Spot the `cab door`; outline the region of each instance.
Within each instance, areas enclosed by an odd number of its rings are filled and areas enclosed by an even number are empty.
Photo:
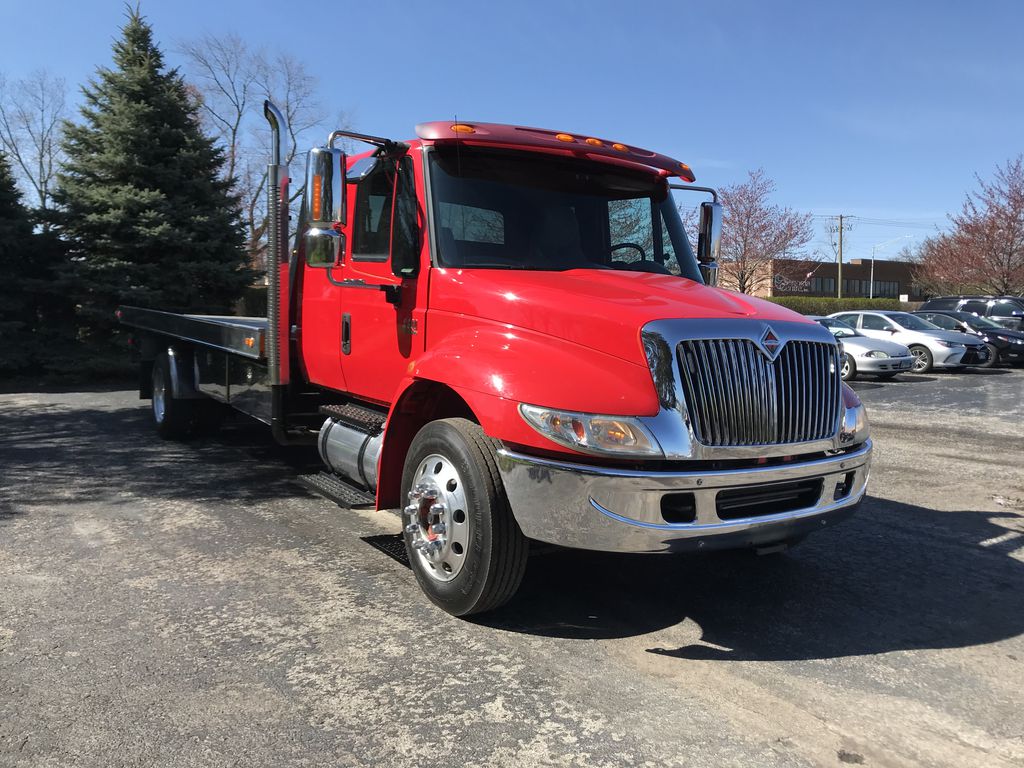
[[[419,200],[413,158],[407,155],[400,158],[380,157],[372,172],[348,187],[350,200],[347,257],[341,266],[331,271],[339,292],[341,368],[348,392],[358,397],[383,403],[389,403],[411,363],[422,351],[425,302],[419,300],[423,213]]]

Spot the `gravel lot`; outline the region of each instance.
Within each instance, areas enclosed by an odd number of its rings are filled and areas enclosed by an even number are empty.
[[[216,436],[185,444],[163,443],[152,434],[145,403],[127,391],[0,394],[0,766],[570,765],[865,766],[1023,766],[1024,757],[1024,369],[953,375],[905,376],[903,381],[855,385],[870,408],[877,453],[869,498],[857,516],[779,558],[730,554],[667,558],[560,552],[534,557],[522,593],[506,610],[473,623],[449,618],[423,599],[407,569],[363,540],[398,530],[391,513],[345,511],[296,487],[291,480],[315,455],[276,447],[258,425],[236,424]]]

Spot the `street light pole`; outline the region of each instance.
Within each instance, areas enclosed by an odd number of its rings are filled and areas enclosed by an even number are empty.
[[[872,246],[872,251],[870,268],[869,291],[869,298],[873,300],[875,257],[876,249],[885,247],[885,246],[903,239],[913,238],[913,235],[904,235]]]

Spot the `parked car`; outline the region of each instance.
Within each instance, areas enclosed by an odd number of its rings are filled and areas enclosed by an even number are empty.
[[[920,307],[918,311],[951,310],[965,312],[988,318],[1009,330],[1024,331],[1024,297],[1016,296],[995,296],[962,295],[933,298],[927,301]]]
[[[1001,362],[1024,362],[1024,332],[1010,330],[989,319],[966,312],[947,310],[919,311],[912,313],[941,328],[973,335],[981,339],[989,348],[989,359],[983,366],[988,367],[994,366]]]
[[[967,365],[983,365],[988,359],[989,353],[985,344],[973,336],[945,330],[911,313],[898,311],[854,311],[835,313],[829,315],[854,327],[866,336],[894,341],[908,347],[914,358],[912,373],[925,373],[935,368],[957,369]]]
[[[881,379],[890,379],[901,371],[910,371],[914,361],[914,357],[906,346],[889,340],[872,338],[864,335],[849,325],[836,318],[810,315],[809,318],[815,320],[826,328],[840,341],[843,351],[843,360],[841,376],[844,381],[854,380],[859,374],[872,374]]]

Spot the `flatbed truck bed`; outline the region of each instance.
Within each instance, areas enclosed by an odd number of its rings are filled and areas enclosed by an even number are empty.
[[[122,324],[145,331],[179,339],[253,360],[265,360],[265,339],[268,321],[263,317],[185,314],[128,306],[119,307],[117,316]]]

